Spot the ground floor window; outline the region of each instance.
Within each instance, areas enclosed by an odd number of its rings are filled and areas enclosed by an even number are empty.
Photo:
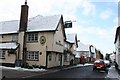
[[[49,57],[49,61],[53,60],[52,59],[52,54],[50,52]]]
[[[39,60],[39,51],[28,51],[27,54],[27,60]]]
[[[0,59],[5,59],[5,50],[0,50]]]
[[[67,54],[64,55],[64,60],[67,61]]]

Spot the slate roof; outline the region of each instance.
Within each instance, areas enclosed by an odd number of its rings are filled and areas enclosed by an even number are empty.
[[[28,23],[27,32],[40,31],[51,31],[56,30],[56,29],[61,17],[61,15],[46,16],[42,16],[38,15],[38,16],[30,18],[28,21]],[[13,21],[8,21],[0,22],[0,31],[1,29],[0,34],[18,33],[19,29],[19,20],[11,20]]]
[[[66,34],[66,41],[70,42],[71,43],[75,43],[75,40],[76,34]]]
[[[78,46],[77,51],[89,51],[89,45],[86,45],[80,42],[79,42]]]

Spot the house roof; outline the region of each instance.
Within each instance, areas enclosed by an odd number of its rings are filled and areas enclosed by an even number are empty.
[[[118,35],[120,35],[120,25],[118,28],[117,26],[116,32],[115,39],[114,43],[116,43]]]
[[[77,36],[77,34],[73,33],[71,34],[66,34],[66,41],[70,43],[75,43],[76,45],[76,47],[78,47]]]
[[[18,44],[15,42],[8,42],[4,43],[0,43],[0,49],[16,49],[17,48],[19,44]]]
[[[66,34],[66,38],[68,39],[65,40],[71,43],[75,43],[75,40],[76,34]]]
[[[89,45],[86,45],[80,42],[78,45],[77,51],[89,51]]]
[[[61,17],[61,15],[46,16],[42,16],[38,15],[38,16],[30,18],[28,21],[28,23],[27,32],[40,31],[51,31],[56,30],[56,29]],[[12,21],[8,21],[0,22],[0,29],[3,31],[0,31],[0,34],[5,34],[14,33],[18,33],[19,29],[19,21],[18,20],[14,20]]]
[[[0,22],[0,31],[1,29],[0,34],[2,34],[15,33],[17,33],[19,29],[19,21],[17,20],[11,20],[13,21],[8,21]]]

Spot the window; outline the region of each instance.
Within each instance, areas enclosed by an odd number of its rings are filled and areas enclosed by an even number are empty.
[[[67,54],[64,55],[64,60],[67,61]]]
[[[49,57],[49,61],[53,60],[52,59],[52,54],[50,52]]]
[[[31,52],[27,52],[27,60],[39,60],[39,52],[37,51],[29,51]]]
[[[0,50],[0,59],[5,59],[5,50]]]
[[[63,60],[62,59],[62,55],[59,54],[59,61]]]
[[[30,42],[37,42],[38,40],[38,34],[36,33],[31,33],[27,34],[27,41]]]

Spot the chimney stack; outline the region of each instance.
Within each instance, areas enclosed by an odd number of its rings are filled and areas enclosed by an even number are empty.
[[[27,29],[28,16],[28,10],[29,6],[27,5],[27,1],[25,1],[25,4],[21,6],[21,11],[20,24],[19,31],[26,31]]]

